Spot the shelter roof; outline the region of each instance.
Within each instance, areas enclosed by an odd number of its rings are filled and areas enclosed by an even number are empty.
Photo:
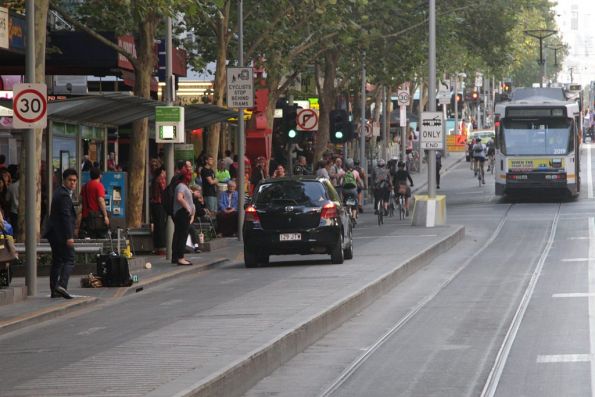
[[[154,122],[155,106],[166,106],[166,103],[150,99],[143,98],[122,93],[110,93],[106,94],[84,96],[57,101],[48,102],[48,118],[57,121],[103,126],[120,126],[147,117]],[[205,104],[185,105],[185,128],[190,130],[208,126],[214,123],[224,121],[237,116],[237,112],[213,105]]]

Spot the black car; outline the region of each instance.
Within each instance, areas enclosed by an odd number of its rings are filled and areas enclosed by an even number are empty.
[[[268,264],[270,255],[303,254],[330,254],[332,263],[338,264],[353,257],[352,238],[352,228],[347,210],[343,205],[338,194],[328,180],[305,176],[299,177],[272,179],[262,182],[255,188],[253,197],[245,212],[245,218],[243,229],[245,267],[255,267],[259,264]]]

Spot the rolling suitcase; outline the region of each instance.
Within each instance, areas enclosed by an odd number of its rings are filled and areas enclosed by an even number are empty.
[[[111,240],[111,233],[108,232],[112,248],[112,252],[108,254],[101,254],[97,255],[97,275],[102,278],[103,285],[109,287],[127,287],[132,285],[133,281],[129,269],[128,259],[113,251],[113,243]]]
[[[101,277],[103,281],[103,285],[109,287],[124,287],[131,286],[133,282],[130,273],[127,258],[113,253],[108,254],[102,254],[97,256],[97,275]]]

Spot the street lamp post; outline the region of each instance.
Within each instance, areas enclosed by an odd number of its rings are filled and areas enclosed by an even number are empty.
[[[565,47],[562,45],[546,45],[546,48],[554,50],[554,66],[558,67],[557,58],[557,54],[558,50],[560,50]]]
[[[540,88],[543,88],[543,82],[545,75],[545,61],[543,57],[543,40],[548,37],[553,36],[556,32],[555,30],[547,29],[535,29],[533,30],[526,30],[523,32],[527,35],[538,39],[539,41],[540,54],[538,63],[540,66]]]

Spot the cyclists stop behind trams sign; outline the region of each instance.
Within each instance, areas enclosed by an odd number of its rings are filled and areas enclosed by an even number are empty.
[[[16,84],[13,89],[13,128],[45,128],[47,125],[47,86],[44,84]]]
[[[421,126],[420,130],[421,134],[420,138],[421,149],[430,150],[440,150],[444,149],[444,141],[442,113],[440,112],[422,112],[421,122]]]

